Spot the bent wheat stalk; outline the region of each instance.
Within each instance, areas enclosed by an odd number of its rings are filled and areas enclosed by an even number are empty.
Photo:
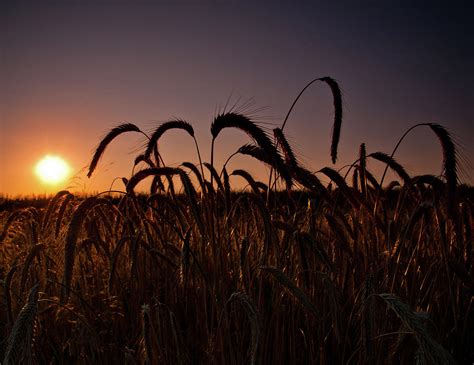
[[[67,233],[64,254],[64,270],[61,294],[61,304],[66,304],[69,297],[71,284],[72,280],[75,257],[75,251],[76,245],[83,223],[87,216],[87,213],[98,203],[103,200],[95,197],[91,197],[84,200],[75,211],[70,222]]]
[[[106,148],[113,139],[122,134],[128,132],[138,132],[148,136],[143,132],[135,125],[131,123],[124,123],[112,129],[102,140],[99,144],[95,152],[91,162],[89,166],[89,170],[87,175],[89,179],[97,166],[98,162],[105,151]]]
[[[281,130],[283,130],[286,124],[291,113],[297,102],[302,95],[311,85],[317,81],[322,81],[329,85],[333,95],[334,109],[334,121],[332,133],[331,144],[331,154],[332,162],[335,163],[337,159],[337,151],[342,123],[343,110],[342,107],[342,96],[340,88],[337,82],[333,78],[326,76],[327,77],[317,78],[309,82],[300,92],[293,102],[286,116],[282,125]]]
[[[289,190],[292,185],[292,179],[280,155],[265,131],[259,127],[252,121],[244,115],[230,112],[231,113],[220,114],[215,118],[211,126],[212,141],[211,150],[211,164],[213,167],[214,155],[214,144],[217,137],[224,128],[237,128],[243,131],[258,144],[258,146],[262,148],[274,163],[277,171],[285,181]],[[211,184],[213,180],[213,178],[211,174]]]
[[[452,218],[455,216],[455,196],[458,178],[457,175],[457,155],[455,142],[446,128],[441,125],[434,123],[419,123],[409,128],[402,136],[399,140],[394,149],[389,157],[393,159],[394,155],[405,138],[411,131],[420,126],[427,126],[435,133],[439,140],[443,151],[443,172],[446,179],[447,187],[447,212],[449,217]],[[380,192],[383,186],[383,182],[390,164],[387,163],[383,173],[374,206],[374,212],[376,212]]]

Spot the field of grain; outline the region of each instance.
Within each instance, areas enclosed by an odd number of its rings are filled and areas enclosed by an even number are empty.
[[[1,293],[0,330],[5,340],[0,343],[1,363],[68,364],[450,364],[474,361],[474,341],[472,219],[474,191],[468,186],[458,186],[456,145],[444,126],[426,123],[413,128],[430,128],[443,151],[443,176],[410,176],[390,152],[367,152],[363,143],[353,165],[342,171],[327,166],[313,173],[300,164],[284,134],[285,123],[270,134],[244,115],[233,111],[218,114],[211,125],[212,143],[211,161],[196,164],[184,162],[178,167],[163,166],[158,147],[159,140],[170,129],[182,129],[185,138],[194,139],[193,126],[179,119],[162,124],[149,136],[146,148],[134,161],[135,174],[122,180],[124,190],[83,197],[61,190],[44,205],[14,208],[14,202],[3,202],[0,218],[0,265]],[[259,161],[272,169],[268,181],[257,181],[243,168],[231,172],[213,165],[214,144],[223,128],[236,128],[247,134],[252,142],[237,151]],[[328,85],[334,96],[335,116],[330,156],[335,163],[342,120],[341,96],[337,83],[329,77],[316,80]],[[88,170],[92,176],[110,142],[124,133],[143,133],[135,124],[124,124],[111,130],[98,146]],[[368,170],[368,161],[379,161],[398,176],[398,180],[388,183]],[[234,190],[229,181],[245,181],[246,191]],[[135,191],[138,183],[149,182],[148,193]],[[197,159],[201,160],[198,144],[194,138]],[[332,181],[326,186],[320,179]]]

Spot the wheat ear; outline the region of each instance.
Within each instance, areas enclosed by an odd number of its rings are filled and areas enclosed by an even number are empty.
[[[456,364],[456,363],[450,354],[438,343],[432,338],[423,324],[419,315],[411,310],[408,305],[403,302],[397,297],[391,294],[384,293],[382,294],[378,294],[401,320],[403,324],[413,331],[418,342],[425,355],[428,357],[429,363],[442,365],[443,364]]]
[[[100,200],[95,197],[91,197],[84,200],[77,208],[73,214],[67,231],[64,255],[64,265],[63,284],[61,292],[61,304],[67,303],[69,297],[74,265],[76,244],[84,221],[87,216],[88,211]]]
[[[236,301],[240,303],[244,309],[247,315],[251,325],[251,346],[249,351],[250,353],[250,364],[252,365],[256,364],[257,353],[261,330],[261,323],[257,309],[255,305],[249,297],[245,293],[241,292],[233,292],[228,301],[229,302]]]
[[[292,295],[307,309],[317,318],[320,319],[321,315],[319,311],[309,299],[305,293],[299,288],[296,285],[290,278],[280,270],[276,268],[267,266],[261,266],[260,269],[269,273]]]
[[[213,160],[214,142],[217,137],[224,128],[237,128],[243,131],[251,138],[265,151],[267,156],[273,161],[276,169],[285,181],[289,189],[292,185],[291,177],[280,155],[265,131],[259,127],[255,123],[245,116],[241,114],[230,112],[232,113],[219,114],[214,120],[211,126],[211,133],[213,138],[212,142],[211,159],[211,165],[213,165]]]
[[[144,156],[145,158],[149,158],[154,148],[163,134],[167,131],[173,129],[180,129],[186,131],[190,136],[194,138],[194,130],[192,126],[188,122],[181,120],[172,120],[162,124],[155,130],[151,136],[145,151]]]
[[[38,308],[37,305],[38,297],[39,283],[32,287],[29,293],[27,302],[21,310],[15,322],[11,333],[8,339],[3,364],[6,365],[10,365],[22,363],[32,364],[32,352],[33,330]]]
[[[87,176],[90,178],[97,166],[97,164],[109,143],[118,136],[124,133],[129,132],[138,132],[143,133],[137,126],[131,123],[124,123],[112,129],[102,140],[97,147],[91,162],[89,166],[89,170]]]

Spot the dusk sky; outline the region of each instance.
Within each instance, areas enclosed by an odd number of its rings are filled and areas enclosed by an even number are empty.
[[[146,140],[137,134],[123,134],[110,145],[91,180],[86,178],[85,170],[99,141],[111,128],[126,121],[134,123],[146,131],[151,131],[161,123],[176,117],[184,119],[193,125],[205,161],[210,161],[210,125],[217,111],[222,110],[228,99],[239,106],[251,99],[254,103],[248,110],[253,119],[269,129],[280,125],[294,98],[305,84],[316,77],[331,76],[338,81],[343,91],[344,113],[337,168],[355,161],[360,143],[365,142],[368,152],[382,151],[389,154],[404,131],[415,123],[434,122],[446,126],[461,145],[461,182],[474,183],[474,141],[474,71],[473,2],[447,2],[348,2],[336,6],[314,1],[176,1],[6,1],[0,5],[1,66],[0,71],[0,194],[12,196],[47,193],[67,187],[75,191],[96,192],[108,189],[114,177],[130,176],[133,160]],[[316,83],[299,101],[285,128],[288,138],[307,167],[313,171],[330,165],[330,139],[333,117],[332,95],[326,84]],[[410,174],[441,174],[442,156],[438,141],[428,128],[420,128],[410,134],[395,156]],[[171,131],[160,140],[160,150],[166,163],[176,167],[183,161],[198,162],[193,141],[181,131]],[[34,165],[47,154],[62,156],[70,165],[75,179],[52,187],[44,186],[34,174]],[[216,141],[216,165],[219,169],[226,158],[249,139],[239,130],[225,130]],[[266,179],[267,170],[255,161],[242,157],[234,159],[229,169],[245,168],[259,179]],[[380,163],[371,160],[368,169],[380,171]],[[123,189],[118,182],[113,186]]]

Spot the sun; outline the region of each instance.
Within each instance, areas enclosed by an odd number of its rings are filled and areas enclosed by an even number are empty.
[[[46,155],[36,164],[35,171],[36,174],[43,183],[51,185],[55,185],[60,183],[64,181],[69,175],[70,171],[70,167],[65,160],[58,156],[52,155]]]

